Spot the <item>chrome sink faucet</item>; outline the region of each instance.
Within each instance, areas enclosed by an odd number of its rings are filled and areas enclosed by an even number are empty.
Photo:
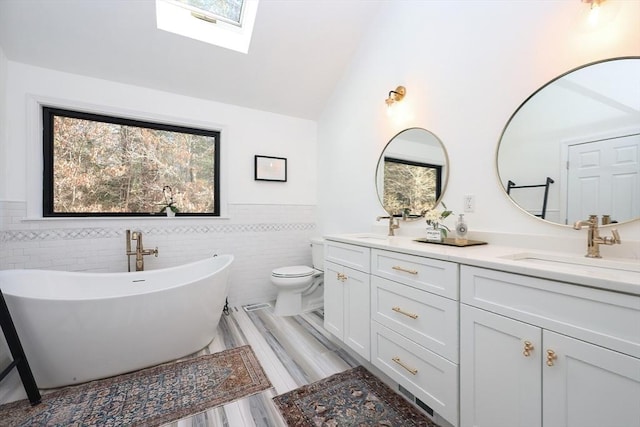
[[[382,219],[389,219],[388,236],[393,236],[395,235],[394,230],[399,228],[399,220],[395,220],[394,216],[392,215],[388,215],[390,216],[378,216],[375,221],[379,221]]]
[[[142,231],[137,231],[131,232],[130,230],[126,230],[126,254],[128,257],[128,271],[131,271],[130,266],[130,256],[135,254],[136,260],[136,271],[144,271],[144,255],[155,255],[155,257],[158,257],[158,248],[145,250],[143,247],[142,236]],[[135,251],[131,251],[131,243],[132,239],[136,241],[136,247]]]
[[[584,256],[591,258],[601,258],[599,245],[603,244],[607,245],[620,244],[621,240],[617,229],[612,229],[612,233],[613,237],[608,236],[600,237],[599,232],[597,215],[590,215],[589,220],[584,220],[576,221],[573,227],[574,229],[579,230],[584,227],[588,227],[587,244],[587,254]]]

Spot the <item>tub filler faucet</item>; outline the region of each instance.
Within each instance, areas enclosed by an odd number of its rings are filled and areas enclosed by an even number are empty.
[[[144,249],[142,239],[142,231],[137,231],[131,232],[131,230],[126,230],[126,254],[128,257],[128,271],[131,271],[130,266],[130,257],[135,254],[136,264],[136,271],[144,271],[144,255],[153,255],[158,256],[158,248],[152,249]],[[132,239],[136,241],[136,247],[135,251],[131,251],[131,243]]]

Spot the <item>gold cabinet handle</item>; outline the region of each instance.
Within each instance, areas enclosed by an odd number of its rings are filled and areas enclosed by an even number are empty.
[[[400,266],[393,266],[392,269],[399,271],[405,272],[413,275],[417,275],[418,273],[418,271],[416,270],[412,270],[404,268]]]
[[[419,370],[415,369],[409,367],[402,362],[400,358],[396,356],[397,357],[393,357],[392,360],[406,370],[413,375],[416,375],[418,371]]]
[[[547,358],[546,362],[547,366],[551,367],[554,366],[554,360],[558,359],[557,358],[557,356],[553,350],[547,350]]]
[[[418,315],[416,314],[407,312],[403,310],[399,307],[397,306],[392,307],[392,309],[393,311],[404,315],[413,319],[417,319],[418,317]]]
[[[337,280],[343,282],[347,280],[347,276],[345,274],[341,273],[337,273]]]
[[[529,341],[524,341],[524,349],[523,354],[525,357],[529,357],[534,348],[533,344]]]

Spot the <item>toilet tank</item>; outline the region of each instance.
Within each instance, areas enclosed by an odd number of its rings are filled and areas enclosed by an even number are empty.
[[[317,238],[311,238],[312,257],[312,261],[313,267],[319,270],[324,271],[324,239],[319,237]]]

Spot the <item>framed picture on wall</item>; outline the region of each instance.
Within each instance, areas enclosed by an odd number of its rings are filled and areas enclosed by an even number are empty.
[[[258,181],[272,181],[287,182],[287,160],[286,158],[255,155],[255,174],[254,179]]]

